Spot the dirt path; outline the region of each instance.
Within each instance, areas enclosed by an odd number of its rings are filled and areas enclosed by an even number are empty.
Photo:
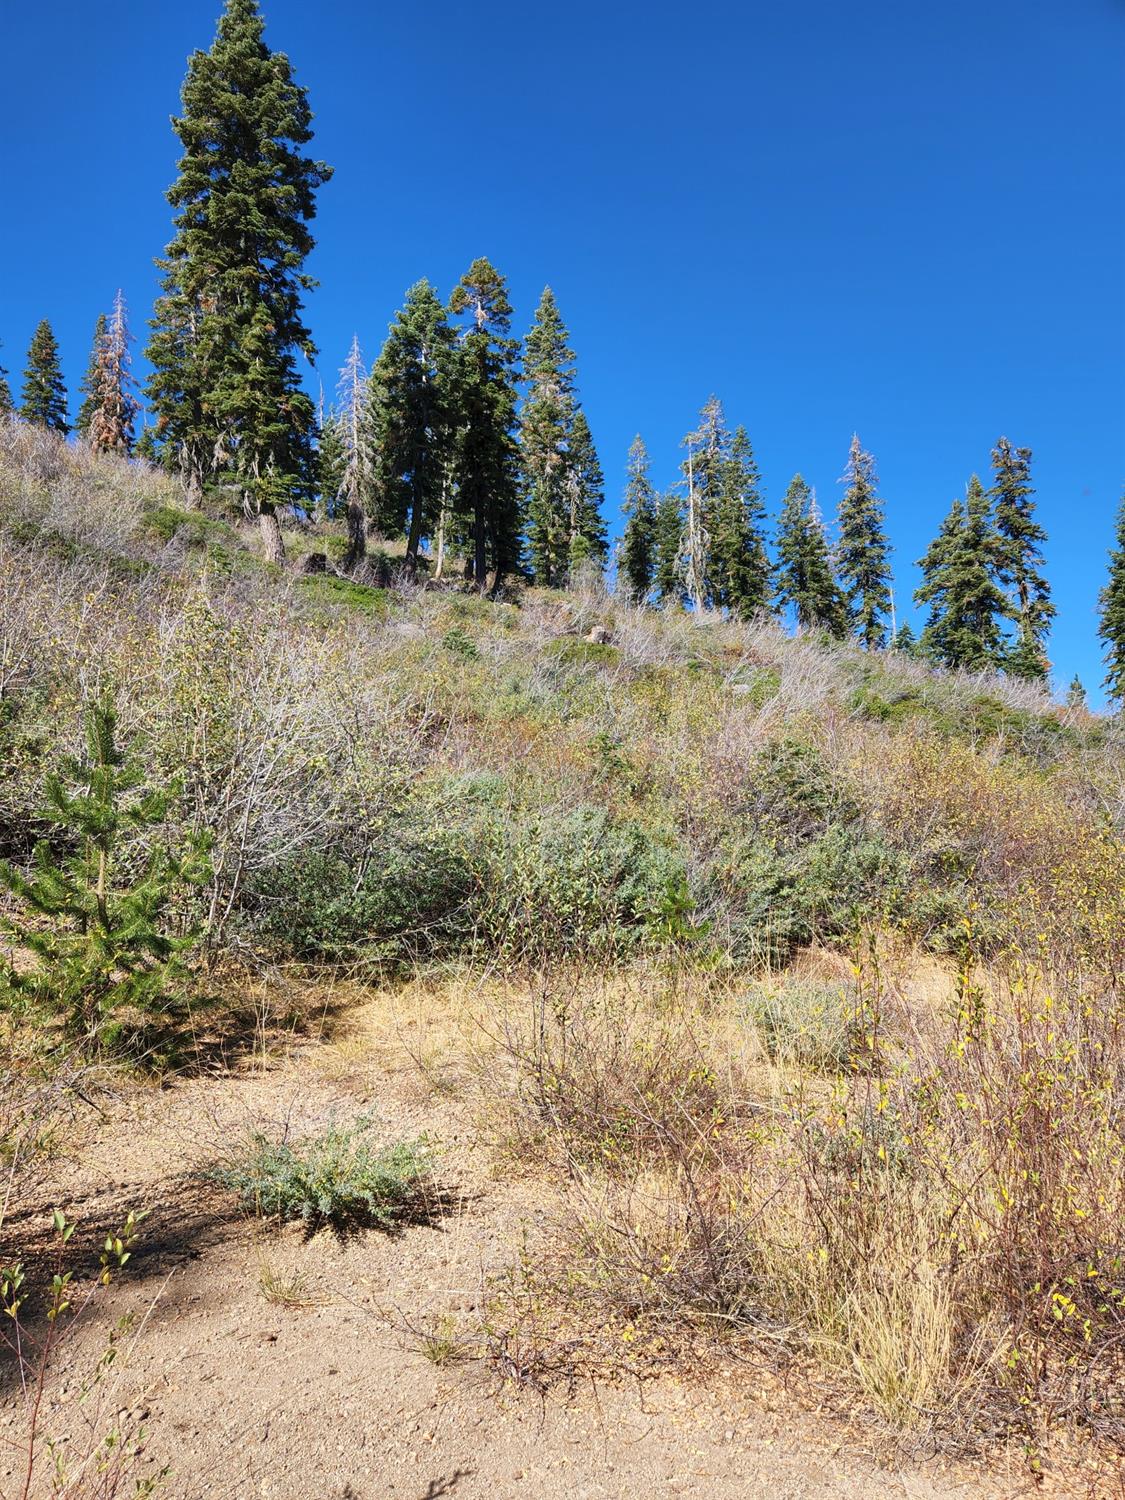
[[[76,1338],[68,1371],[50,1391],[49,1426],[76,1452],[86,1423],[124,1412],[147,1429],[151,1461],[172,1466],[158,1493],[170,1500],[421,1500],[449,1494],[461,1500],[653,1496],[746,1497],[991,1497],[1025,1492],[1025,1475],[981,1475],[931,1465],[886,1467],[860,1430],[808,1409],[769,1374],[734,1366],[693,1384],[672,1380],[575,1390],[571,1398],[504,1391],[480,1365],[435,1365],[403,1325],[472,1314],[486,1276],[510,1263],[526,1226],[541,1212],[532,1183],[500,1176],[475,1138],[468,1102],[419,1089],[417,1075],[364,1048],[361,1025],[358,1041],[305,1049],[270,1070],[189,1082],[132,1096],[44,1186],[36,1214],[61,1201],[86,1223],[107,1225],[129,1205],[152,1211],[135,1264]],[[457,1190],[436,1226],[416,1224],[395,1239],[371,1232],[347,1240],[268,1229],[233,1213],[230,1198],[190,1177],[193,1170],[255,1121],[288,1117],[301,1126],[368,1110],[394,1135],[429,1131],[441,1144],[443,1177]],[[75,1399],[79,1378],[96,1360],[111,1321],[132,1314],[134,1323],[94,1412]],[[290,1306],[266,1299],[261,1282],[289,1285],[300,1278]],[[9,1384],[0,1422],[13,1422],[16,1403]]]

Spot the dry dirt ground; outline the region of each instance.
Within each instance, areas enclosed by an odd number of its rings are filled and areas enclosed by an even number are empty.
[[[124,1095],[75,1152],[58,1158],[9,1228],[29,1236],[59,1202],[84,1224],[108,1227],[131,1206],[150,1210],[134,1263],[81,1325],[47,1394],[47,1426],[75,1452],[90,1421],[144,1425],[150,1466],[171,1466],[157,1493],[171,1500],[396,1500],[615,1497],[907,1497],[1000,1497],[1033,1490],[1019,1461],[987,1471],[904,1454],[876,1425],[819,1408],[815,1392],[745,1364],[641,1383],[577,1385],[540,1396],[504,1385],[483,1362],[434,1364],[414,1334],[432,1317],[471,1319],[486,1276],[510,1264],[542,1211],[542,1184],[504,1168],[481,1140],[470,1090],[434,1089],[394,1040],[408,1040],[421,1023],[379,996],[351,1015],[345,1034],[292,1048],[282,1058]],[[239,1215],[227,1194],[192,1175],[257,1121],[319,1122],[369,1112],[394,1136],[428,1132],[439,1146],[444,1197],[432,1222],[411,1224],[397,1238],[370,1231],[342,1240],[323,1232],[310,1239]],[[133,1315],[94,1402],[75,1399],[114,1322]],[[261,1282],[303,1279],[292,1306],[268,1299]],[[9,1371],[4,1375],[2,1430],[16,1431],[18,1400]],[[12,1493],[15,1464],[0,1451],[0,1497]],[[1117,1493],[1086,1484],[1080,1494]]]

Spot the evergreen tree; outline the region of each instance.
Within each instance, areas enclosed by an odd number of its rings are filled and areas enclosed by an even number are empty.
[[[66,435],[69,431],[66,390],[60,366],[58,345],[48,320],[43,320],[36,329],[29,350],[22,394],[21,416],[27,421]]]
[[[97,402],[100,354],[102,342],[106,334],[108,321],[105,313],[99,313],[96,320],[89,361],[87,369],[79,388],[82,398],[75,426],[75,433],[84,440],[88,438],[90,425]]]
[[[161,444],[195,495],[207,480],[236,483],[247,510],[260,516],[265,556],[277,562],[285,555],[276,506],[306,502],[314,487],[314,408],[298,381],[297,354],[311,358],[316,351],[302,315],[301,298],[314,283],[302,268],[314,244],[308,225],[315,214],[315,191],[330,178],[331,168],[301,153],[313,136],[306,92],[294,82],[289,58],[268,48],[257,0],[227,0],[212,48],[192,55],[182,93],[182,115],[172,123],[185,150],[168,199],[176,210],[174,239],[159,264],[164,274],[147,354],[154,370],[148,389]]]
[[[576,410],[574,390],[574,355],[553,293],[549,287],[544,290],[524,346],[524,377],[530,387],[521,413],[521,463],[527,521],[529,559],[535,581],[545,587],[563,587],[569,571],[573,490],[568,452]]]
[[[847,630],[847,605],[833,574],[831,555],[824,529],[816,509],[814,496],[801,475],[797,473],[791,481],[784,498],[778,528],[777,604],[794,608],[798,626],[805,629],[823,629],[840,639]]]
[[[456,427],[455,337],[440,299],[427,280],[410,287],[404,307],[397,313],[373,373],[370,412],[375,485],[374,510],[384,528],[407,534],[406,569],[412,576],[416,570],[422,538],[435,535],[446,503]]]
[[[604,568],[608,553],[607,531],[603,515],[604,497],[604,476],[585,414],[578,408],[572,422],[566,458],[568,513],[566,583],[571,582],[579,566],[594,566],[599,572]]]
[[[914,657],[918,651],[918,642],[911,625],[907,621],[896,631],[891,643],[891,649],[909,657]]]
[[[684,518],[680,499],[675,490],[669,490],[659,498],[656,504],[654,527],[654,562],[653,581],[656,597],[663,604],[684,602],[684,573],[682,553],[684,530]]]
[[[1072,679],[1067,691],[1065,703],[1068,708],[1087,710],[1087,692],[1077,672]]]
[[[992,455],[994,483],[991,493],[994,506],[995,527],[999,538],[998,579],[1012,591],[1016,637],[1005,665],[1014,675],[1030,679],[1045,679],[1049,668],[1044,644],[1057,609],[1050,601],[1050,588],[1042,571],[1045,532],[1036,521],[1030,470],[1031,450],[1027,448],[1014,449],[1006,437],[1000,439]]]
[[[737,427],[716,476],[718,492],[709,504],[708,527],[711,540],[709,591],[712,603],[748,620],[769,606],[772,594],[771,571],[763,526],[765,511],[760,492],[760,476],[745,427]]]
[[[464,320],[455,363],[455,404],[457,426],[456,499],[459,517],[471,548],[467,573],[483,593],[491,566],[494,591],[506,576],[520,564],[520,505],[518,473],[516,390],[519,344],[509,336],[511,312],[505,280],[485,258],[477,258],[454,290],[449,311]]]
[[[1125,703],[1125,494],[1123,494],[1116,520],[1115,546],[1109,553],[1108,579],[1099,596],[1099,623],[1098,634],[1105,647],[1103,658],[1107,669],[1104,683],[1109,699],[1120,709]]]
[[[883,503],[877,495],[877,479],[873,457],[862,449],[858,435],[853,435],[847,467],[841,481],[846,487],[839,509],[840,535],[836,563],[855,633],[867,649],[878,649],[886,643],[886,618],[891,609],[889,546],[884,527]]]
[[[372,488],[372,463],[367,431],[366,409],[368,390],[368,375],[362,359],[358,336],[354,335],[348,356],[339,374],[335,413],[336,435],[341,447],[340,479],[333,503],[343,503],[348,529],[348,547],[341,565],[344,570],[354,569],[364,558],[366,551],[367,502]]]
[[[721,495],[725,469],[729,454],[729,437],[721,402],[713,395],[701,410],[699,428],[685,436],[681,445],[687,449],[687,456],[682,466],[683,486],[685,491],[684,522],[680,546],[680,559],[684,588],[694,611],[702,610],[711,600],[712,537],[709,527]]]
[[[37,844],[33,872],[27,877],[0,860],[0,882],[34,918],[7,924],[34,961],[29,967],[0,972],[0,1000],[44,1018],[58,1019],[90,1049],[118,1048],[138,1033],[146,1015],[166,1010],[181,973],[178,955],[191,939],[175,935],[168,908],[177,894],[206,877],[205,847],[196,841],[183,861],[171,857],[161,841],[143,862],[126,836],[162,824],[168,801],[167,793],[139,795],[140,766],[128,762],[116,743],[114,711],[109,703],[93,705],[86,718],[86,757],[68,758],[45,781],[47,803],[40,817],[55,835]]]
[[[629,597],[636,602],[645,600],[653,587],[656,559],[656,537],[657,499],[649,478],[650,463],[643,440],[638,433],[629,450],[627,465],[627,481],[623,509],[625,520],[618,561],[619,576]]]
[[[318,421],[318,434],[316,456],[317,487],[323,515],[333,520],[337,513],[339,499],[342,492],[347,459],[344,435],[339,412],[333,406],[327,414],[323,414]]]
[[[938,535],[919,564],[924,579],[915,594],[915,601],[930,608],[921,640],[922,653],[945,667],[979,671],[1001,666],[1006,656],[1001,623],[1011,614],[1007,598],[995,580],[999,541],[994,529],[989,499],[976,475],[971,476],[964,501],[955,500]]]
[[[12,394],[8,379],[8,372],[3,365],[0,365],[0,420],[14,411],[14,406]]]
[[[130,373],[131,359],[128,346],[132,342],[128,329],[123,293],[119,290],[116,295],[112,317],[100,341],[94,404],[88,427],[88,439],[94,451],[107,451],[127,455],[133,450],[134,426],[139,404],[133,394],[135,384]]]

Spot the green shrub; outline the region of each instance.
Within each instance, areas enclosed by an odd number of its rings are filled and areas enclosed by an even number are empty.
[[[411,1206],[430,1171],[431,1155],[425,1139],[379,1146],[372,1139],[373,1122],[362,1117],[349,1127],[331,1125],[321,1134],[302,1138],[292,1143],[255,1132],[240,1152],[208,1173],[210,1179],[238,1195],[245,1206],[265,1216],[302,1221],[310,1230],[326,1224],[341,1228],[362,1223],[389,1230]]]
[[[255,925],[261,936],[301,959],[334,959],[360,953],[391,968],[453,952],[470,943],[473,927],[472,902],[478,879],[458,832],[429,824],[416,815],[391,819],[377,837],[356,854],[329,849],[303,850],[263,872],[250,894],[256,905]]]
[[[489,883],[491,899],[486,924],[506,950],[521,955],[583,955],[636,946],[653,937],[666,909],[669,889],[684,882],[683,862],[679,854],[634,821],[615,821],[604,808],[581,807],[566,811],[550,810],[522,819],[503,832]]]
[[[442,645],[444,649],[457,658],[468,661],[479,659],[480,653],[475,642],[461,626],[453,626],[445,632],[442,638]]]
[[[381,617],[387,612],[387,593],[382,589],[349,579],[321,573],[304,576],[298,580],[298,586],[310,602],[322,612],[337,609]]]

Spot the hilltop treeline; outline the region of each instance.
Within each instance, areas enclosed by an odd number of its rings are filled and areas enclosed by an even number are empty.
[[[175,215],[147,346],[146,426],[134,433],[142,405],[129,372],[129,335],[120,293],[110,316],[99,315],[75,430],[95,448],[137,453],[179,476],[193,504],[218,491],[258,518],[267,559],[284,561],[283,518],[346,522],[347,544],[332,562],[344,574],[363,569],[371,540],[402,542],[405,574],[461,572],[476,588],[499,594],[514,577],[565,588],[579,571],[602,571],[615,560],[619,583],[633,600],[714,608],[748,620],[763,611],[877,649],[892,645],[944,667],[997,670],[1034,681],[1049,674],[1048,636],[1056,611],[1044,569],[1045,533],[1036,516],[1030,450],[1000,437],[991,455],[991,484],[972,474],[920,562],[923,581],[913,597],[926,614],[920,636],[896,622],[890,548],[874,458],[852,437],[835,528],[829,529],[800,473],[789,483],[771,537],[752,442],[744,426],[729,428],[720,401],[711,396],[684,442],[682,477],[662,494],[652,486],[643,439],[629,449],[622,542],[610,559],[603,470],[579,392],[574,351],[554,293],[545,288],[526,337],[517,338],[505,276],[485,258],[477,258],[446,296],[422,279],[409,289],[370,372],[355,338],[331,406],[318,411],[300,382],[297,359],[317,354],[303,313],[317,197],[333,170],[311,154],[312,112],[288,58],[268,48],[257,0],[228,0],[212,45],[190,57],[176,129],[183,151],[169,196]],[[47,320],[32,339],[18,413],[25,420],[68,434],[71,422],[57,343]],[[1125,554],[1115,549],[1100,614],[1111,699],[1125,690]],[[16,409],[10,386],[0,369],[0,411]]]

